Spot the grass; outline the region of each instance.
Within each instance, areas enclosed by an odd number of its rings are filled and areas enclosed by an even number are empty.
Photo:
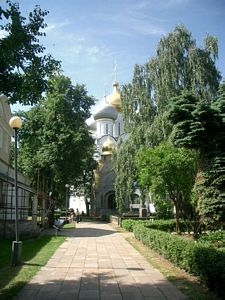
[[[206,287],[202,285],[198,278],[190,275],[183,270],[175,266],[163,257],[156,252],[152,250],[148,247],[144,245],[139,241],[132,236],[126,238],[129,243],[140,253],[145,257],[147,261],[151,264],[157,269],[171,282],[181,291],[191,299],[196,300],[218,300],[219,298],[212,293],[208,291]],[[121,232],[125,232],[122,229]]]
[[[65,224],[64,223],[63,228],[68,229],[72,229],[70,228],[74,229],[76,226],[75,222],[70,222],[72,223]]]
[[[0,259],[0,299],[12,299],[26,283],[30,281],[32,277],[36,274],[39,269],[46,264],[49,259],[66,238],[61,236],[56,237],[50,236],[42,236],[34,239],[24,240],[22,246],[22,257],[24,264],[20,266],[11,267],[11,255],[12,241],[0,239],[1,254]]]

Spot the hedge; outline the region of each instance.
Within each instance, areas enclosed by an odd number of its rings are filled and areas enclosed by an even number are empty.
[[[199,276],[203,280],[210,290],[215,291],[220,296],[225,297],[225,251],[219,250],[212,247],[208,247],[202,243],[198,243],[193,240],[189,239],[169,233],[154,229],[147,228],[142,224],[135,225],[133,230],[135,237],[151,248],[155,250],[175,264],[191,274]]]
[[[128,219],[126,220],[122,220],[122,227],[129,231],[133,231],[133,227],[138,224],[143,224],[147,227],[149,228],[161,230],[163,231],[172,232],[176,231],[176,220],[172,219],[173,220],[153,220],[155,221],[147,220],[136,220]],[[180,221],[180,231],[183,232],[187,231],[188,230],[187,225],[185,222],[186,221]]]

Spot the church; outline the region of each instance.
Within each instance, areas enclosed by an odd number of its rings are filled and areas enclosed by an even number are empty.
[[[107,96],[97,105],[93,111],[92,116],[87,121],[90,133],[95,141],[96,150],[95,151],[94,158],[97,162],[97,166],[94,172],[93,195],[91,206],[92,214],[97,216],[112,213],[116,211],[115,190],[114,188],[115,176],[111,159],[113,150],[116,148],[118,143],[127,138],[127,136],[124,132],[124,125],[121,110],[121,99],[119,89],[119,85],[116,80],[113,84],[113,92]],[[82,201],[76,197],[70,197],[70,207],[76,208],[76,206],[80,205]],[[86,210],[82,204],[83,210]]]

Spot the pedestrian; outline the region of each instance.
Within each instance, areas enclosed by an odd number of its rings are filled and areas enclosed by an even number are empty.
[[[77,207],[76,212],[76,220],[78,224],[80,221],[80,213]]]

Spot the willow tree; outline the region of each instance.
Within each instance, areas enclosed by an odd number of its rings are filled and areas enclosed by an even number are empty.
[[[221,77],[219,72],[217,69],[215,64],[218,57],[218,42],[216,37],[208,35],[205,36],[203,48],[199,48],[191,33],[182,25],[176,27],[174,31],[161,39],[158,46],[155,57],[149,60],[145,66],[147,79],[151,82],[153,98],[159,112],[164,112],[167,108],[168,103],[170,98],[181,94],[182,91],[186,90],[190,91],[195,95],[208,101],[215,99]]]
[[[122,90],[122,97],[124,117],[127,131],[135,125],[147,121],[149,125],[154,120],[149,116],[149,112],[155,111],[158,115],[166,111],[170,98],[181,94],[184,90],[188,90],[200,98],[210,102],[215,100],[221,77],[220,73],[216,67],[216,61],[218,57],[218,42],[216,37],[207,35],[204,40],[204,48],[198,47],[196,42],[189,31],[182,25],[176,27],[173,31],[166,36],[162,37],[157,48],[155,57],[151,58],[145,65],[135,65],[132,83],[124,86]]]
[[[200,99],[204,99],[205,102],[210,102],[215,100],[221,76],[215,65],[218,57],[218,49],[217,38],[209,35],[205,37],[203,48],[198,47],[196,42],[191,33],[182,25],[175,28],[171,33],[161,38],[156,51],[156,55],[143,65],[135,65],[133,79],[131,83],[123,86],[121,92],[122,108],[126,132],[129,134],[130,151],[125,150],[121,150],[119,160],[124,155],[127,160],[131,160],[135,151],[143,145],[155,146],[168,139],[172,129],[172,126],[167,115],[167,111],[171,97],[179,96],[186,90],[190,91]],[[118,168],[116,175],[120,178],[121,182],[125,182],[125,173],[123,168]],[[122,193],[121,197],[125,198],[127,193],[127,187],[122,185],[117,187]],[[134,149],[130,150],[133,144]],[[127,170],[126,174],[130,173]],[[131,178],[128,179],[131,183]]]

